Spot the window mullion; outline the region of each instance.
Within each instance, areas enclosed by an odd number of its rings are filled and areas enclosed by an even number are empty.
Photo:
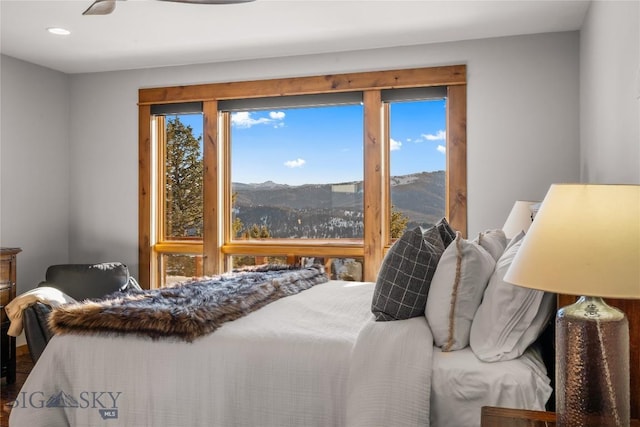
[[[385,201],[383,181],[384,175],[384,159],[383,152],[385,147],[382,129],[382,106],[380,90],[368,90],[363,93],[364,115],[364,237],[364,257],[363,280],[374,282],[383,256],[383,222]]]
[[[220,161],[220,146],[218,112],[218,101],[205,101],[203,105],[204,120],[203,129],[203,160],[204,164],[203,201],[203,240],[204,274],[209,276],[223,272],[223,258],[219,249],[222,239],[222,229],[220,219],[220,211],[222,206],[220,202],[221,196],[221,188],[219,184],[222,176],[221,170],[225,170]]]
[[[165,161],[166,147],[166,121],[164,116],[155,116],[155,123],[156,145],[154,151],[156,164],[155,169],[157,174],[154,184],[153,196],[152,197],[155,204],[155,220],[152,224],[153,241],[152,239],[153,255],[151,258],[150,281],[150,287],[155,288],[161,285],[162,272],[164,271],[163,261],[156,250],[157,243],[165,241],[166,201],[166,165]]]
[[[382,146],[383,159],[382,163],[383,167],[383,172],[381,177],[382,181],[382,190],[381,209],[382,213],[381,224],[381,230],[382,236],[381,243],[383,247],[383,257],[385,252],[384,250],[389,247],[392,243],[390,235],[391,211],[391,191],[390,184],[391,170],[390,159],[391,155],[390,132],[390,104],[384,101],[381,106],[382,124],[382,135],[383,139]]]
[[[157,217],[155,228],[155,242],[162,242],[166,240],[166,230],[165,226],[166,220],[166,176],[166,121],[164,116],[155,116],[156,123],[156,127],[155,131],[157,136],[156,159],[157,164],[156,169],[158,172],[155,191],[156,197],[155,197]]]

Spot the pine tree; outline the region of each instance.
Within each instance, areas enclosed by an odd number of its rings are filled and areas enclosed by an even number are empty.
[[[165,164],[166,194],[166,237],[183,237],[202,236],[203,224],[203,164],[201,152],[201,137],[196,138],[191,127],[183,124],[178,116],[167,121],[166,128],[166,160]]]
[[[165,180],[165,215],[166,219],[165,228],[165,237],[170,238],[178,238],[201,237],[203,233],[203,161],[201,151],[201,137],[196,138],[191,127],[183,124],[177,115],[172,119],[168,119],[166,123]],[[167,257],[166,269],[168,274],[190,277],[197,275],[193,256],[174,255]]]

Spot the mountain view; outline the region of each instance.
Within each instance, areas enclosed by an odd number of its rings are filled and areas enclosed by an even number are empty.
[[[271,238],[361,238],[363,234],[363,194],[361,181],[329,184],[310,184],[293,186],[269,182],[254,184],[233,183],[233,191],[236,196],[234,207],[234,217],[240,220],[245,227],[255,225],[266,228]],[[408,219],[407,229],[418,225],[427,226],[433,224],[444,215],[445,205],[445,171],[436,171],[391,177],[391,196],[394,209],[402,212]]]

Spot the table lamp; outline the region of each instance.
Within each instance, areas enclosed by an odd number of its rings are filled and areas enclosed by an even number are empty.
[[[558,311],[556,318],[556,404],[557,426],[630,426],[629,333],[628,321],[623,312],[605,303],[602,298],[640,299],[640,185],[611,185],[553,184],[549,190],[505,277],[505,281],[521,286],[555,293],[581,296],[577,302]]]
[[[522,231],[527,231],[532,224],[533,216],[533,206],[537,205],[540,202],[534,201],[527,201],[518,200],[514,204],[502,228],[507,238],[510,239],[516,236]]]

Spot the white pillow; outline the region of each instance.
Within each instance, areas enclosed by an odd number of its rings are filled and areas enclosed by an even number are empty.
[[[507,239],[504,231],[499,229],[489,230],[479,233],[478,237],[474,241],[478,243],[482,247],[490,253],[496,261],[498,260],[503,253],[507,245]]]
[[[522,231],[521,232],[517,234],[517,235],[510,239],[507,239],[507,243],[506,245],[505,252],[511,248],[514,245],[524,238],[526,232]]]
[[[478,244],[465,240],[458,231],[455,241],[446,248],[439,261],[431,283],[427,300],[425,315],[432,331],[436,345],[444,351],[450,351],[462,349],[469,345],[469,337],[471,325],[475,313],[481,301],[482,296],[495,265],[495,261],[491,255]]]
[[[515,237],[498,261],[484,294],[482,302],[476,313],[472,323],[470,337],[470,344],[473,351],[480,360],[490,362],[509,360],[519,357],[537,338],[543,331],[553,312],[555,295],[541,291],[517,286],[504,281],[504,277],[523,241],[521,236],[517,241]]]

